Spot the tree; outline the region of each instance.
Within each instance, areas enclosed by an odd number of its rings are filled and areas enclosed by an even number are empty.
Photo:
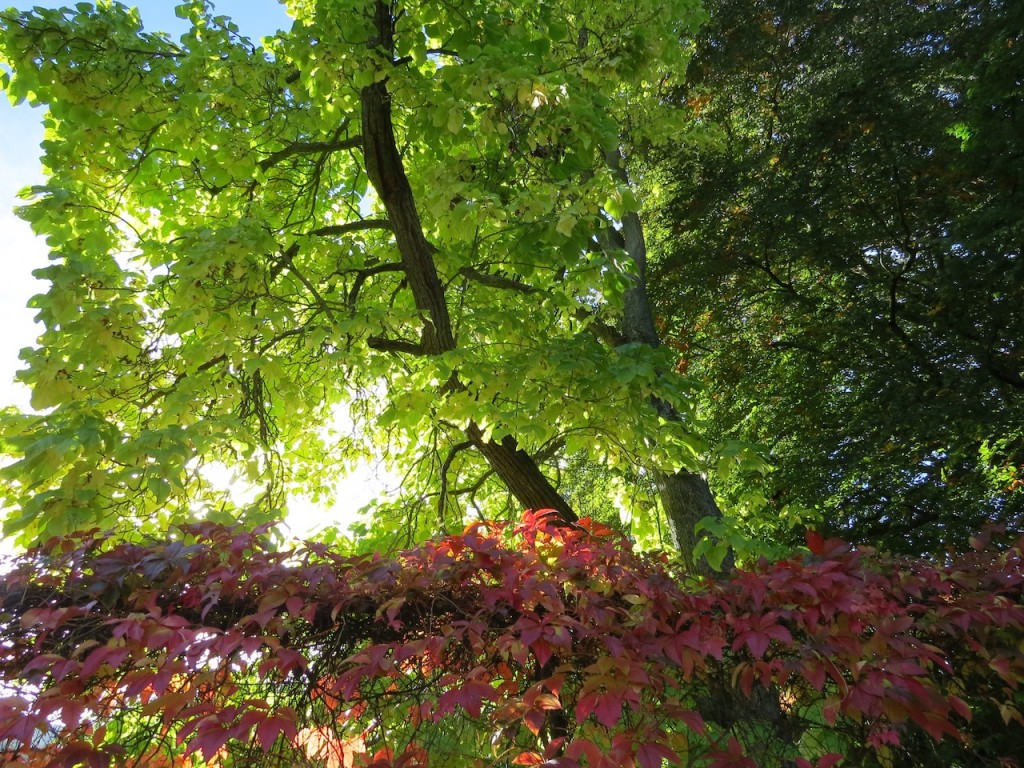
[[[345,557],[316,542],[280,552],[264,533],[197,523],[164,538],[131,545],[90,533],[55,541],[20,558],[0,581],[0,671],[12,690],[0,703],[0,747],[15,766],[192,765],[191,755],[218,766],[530,766],[609,768],[691,766],[833,766],[1010,765],[1024,742],[1019,683],[1024,679],[1023,543],[976,541],[977,551],[943,565],[866,553],[812,534],[809,552],[686,589],[668,558],[636,553],[622,535],[588,521],[568,528],[550,510],[513,525],[472,523],[463,533],[423,544],[394,558]],[[785,706],[751,718],[750,699],[774,686]],[[992,709],[1010,726],[988,735],[970,715]]]
[[[51,244],[54,264],[41,271],[54,287],[32,301],[47,328],[23,375],[42,414],[6,419],[7,451],[19,459],[4,471],[10,515],[4,529],[26,543],[91,525],[152,531],[193,516],[261,522],[277,518],[289,492],[328,495],[334,475],[359,456],[383,453],[403,475],[403,495],[391,519],[378,507],[374,527],[383,536],[416,539],[478,514],[525,508],[556,508],[567,522],[577,516],[550,476],[570,456],[654,478],[681,554],[690,556],[695,522],[718,511],[701,473],[708,448],[693,423],[690,381],[673,373],[669,353],[659,347],[645,293],[645,257],[636,190],[625,164],[638,145],[664,141],[672,122],[661,94],[682,74],[700,11],[690,0],[617,5],[352,1],[348,3],[292,2],[296,25],[259,48],[199,1],[179,6],[193,26],[178,42],[142,32],[135,12],[117,5],[3,13],[2,54],[12,73],[5,86],[13,98],[47,104],[46,185],[32,190],[24,215]],[[264,491],[255,502],[237,509],[203,472],[210,463],[228,464]],[[329,427],[347,416],[357,425],[350,435]]]
[[[966,726],[973,710],[1020,722],[1021,544],[1006,542],[942,565],[883,557],[810,535],[810,551],[713,581],[694,582],[693,523],[717,510],[700,473],[710,448],[697,435],[694,382],[673,370],[675,350],[662,348],[647,297],[647,250],[638,210],[649,181],[638,162],[676,137],[674,94],[701,12],[683,0],[622,5],[294,0],[295,27],[259,48],[198,1],[180,6],[192,26],[179,42],[142,33],[134,12],[118,5],[0,14],[9,94],[48,105],[47,180],[23,213],[52,244],[51,291],[33,300],[46,327],[40,347],[25,354],[38,413],[5,417],[7,528],[26,544],[78,530],[30,550],[2,579],[0,667],[11,688],[0,702],[0,743],[14,762],[73,767],[117,764],[320,765],[478,765],[490,748],[495,764],[607,767],[683,762],[720,766],[791,761],[800,766],[909,761],[923,743],[956,761],[1013,755],[1016,730],[981,737]],[[393,556],[347,556],[320,542],[282,549],[268,526],[294,491],[327,494],[335,473],[356,457],[383,451],[405,474],[403,499],[377,515],[366,548],[462,529]],[[576,465],[639,478],[656,487],[685,566],[634,552],[627,540],[578,516],[557,472]],[[209,479],[209,465],[227,464],[263,490],[254,503],[237,505]],[[515,525],[464,520],[523,507],[550,508]]]
[[[1021,207],[1022,202],[1021,4],[1008,2],[830,3],[719,0],[708,5],[712,20],[702,31],[681,98],[707,140],[680,144],[661,166],[662,208],[650,207],[657,222],[656,305],[692,374],[707,382],[709,420],[721,435],[766,446],[776,470],[760,486],[762,510],[779,513],[790,505],[822,508],[827,529],[848,538],[913,553],[960,546],[988,518],[1020,528],[1024,509],[1020,473],[1024,457],[1020,338],[1024,337]]]

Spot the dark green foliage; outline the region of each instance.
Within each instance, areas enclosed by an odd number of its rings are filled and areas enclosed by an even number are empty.
[[[708,380],[713,424],[724,435],[766,445],[777,470],[766,479],[769,510],[791,503],[824,507],[827,527],[854,539],[914,552],[962,545],[970,531],[989,518],[1019,526],[1024,499],[1021,489],[1024,308],[1024,105],[1022,101],[1024,5],[1012,2],[851,2],[821,3],[726,0],[709,5],[712,20],[700,39],[683,100],[695,125],[711,131],[712,141],[680,146],[658,170],[667,191],[661,208],[653,291],[671,332],[685,344],[690,372]]]

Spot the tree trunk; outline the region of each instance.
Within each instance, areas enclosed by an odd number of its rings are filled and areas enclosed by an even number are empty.
[[[696,524],[706,517],[721,518],[721,512],[704,477],[684,469],[669,474],[656,469],[653,473],[661,502],[664,509],[673,546],[677,549],[691,571],[695,573],[709,574],[711,569],[703,557],[696,562],[692,556],[698,538],[694,530]],[[727,557],[721,566],[725,569],[731,568],[731,557]]]
[[[434,248],[424,234],[409,181],[396,142],[391,114],[391,98],[385,79],[363,88],[361,95],[361,125],[367,174],[386,210],[394,232],[404,271],[417,308],[423,315],[421,338],[422,354],[436,355],[456,348],[444,287],[433,259]],[[465,431],[466,435],[518,501],[526,509],[554,509],[567,523],[578,519],[568,502],[561,496],[531,457],[519,448],[515,439],[507,436],[502,441],[484,440],[482,430],[471,421]],[[369,45],[391,58],[393,49],[394,19],[388,3],[377,2],[375,8],[376,36]]]
[[[391,116],[390,99],[385,80],[363,88],[361,95],[362,114],[361,123],[366,168],[369,179],[384,205],[393,229],[405,272],[416,306],[425,317],[421,338],[424,353],[433,355],[453,349],[455,345],[450,318],[442,285],[433,260],[433,248],[424,235],[412,192],[395,139]],[[393,33],[390,11],[384,3],[378,3],[378,28],[382,50],[391,51]],[[382,8],[387,18],[381,17]]]
[[[552,509],[558,512],[560,518],[567,522],[574,522],[579,518],[561,494],[557,492],[548,480],[540,471],[535,461],[524,451],[519,449],[515,439],[507,435],[500,443],[492,440],[484,441],[479,426],[472,422],[466,430],[467,436],[483,455],[491,467],[525,509]]]
[[[673,545],[693,572],[710,573],[710,569],[703,557],[696,563],[691,555],[698,539],[694,530],[697,523],[706,517],[720,518],[722,514],[704,477],[683,468],[670,472],[657,468],[651,468],[667,520]],[[642,343],[656,349],[661,344],[646,291],[647,252],[641,222],[637,213],[631,212],[623,216],[620,244],[634,263],[635,271],[631,285],[624,294],[623,336],[628,343]],[[606,152],[606,161],[622,181],[628,182],[620,152],[616,149]],[[678,419],[679,415],[670,404],[656,397],[652,397],[652,406],[666,420]],[[722,563],[724,568],[731,568],[731,557]]]

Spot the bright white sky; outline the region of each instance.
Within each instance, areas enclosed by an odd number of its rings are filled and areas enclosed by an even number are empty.
[[[13,108],[5,95],[0,95],[0,404],[28,408],[28,389],[14,382],[15,373],[21,366],[18,354],[21,349],[34,344],[38,329],[33,320],[34,312],[25,306],[30,297],[45,290],[45,284],[32,277],[32,271],[47,265],[47,250],[42,239],[35,237],[27,224],[14,216],[12,209],[23,202],[16,197],[19,190],[42,181],[39,164],[42,108],[32,109],[25,103]],[[256,40],[290,26],[291,21],[277,0],[215,0],[215,12],[232,17],[242,34]],[[353,472],[344,486],[345,511],[332,510],[329,516],[302,503],[294,505],[296,514],[289,522],[296,532],[304,532],[320,524],[350,519],[350,513],[369,502],[381,489],[381,484],[367,467]],[[185,23],[174,15],[175,0],[135,0],[146,30],[167,32],[175,37],[183,31]],[[57,7],[70,3],[25,0],[24,4]]]

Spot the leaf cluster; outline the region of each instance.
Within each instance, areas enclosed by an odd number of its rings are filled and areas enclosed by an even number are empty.
[[[644,453],[661,466],[697,465],[701,446],[689,417],[689,382],[663,373],[671,367],[665,352],[621,343],[612,330],[636,270],[621,249],[602,245],[620,217],[640,206],[629,184],[608,168],[603,155],[633,133],[645,142],[664,127],[660,96],[665,71],[681,72],[690,49],[680,43],[703,17],[690,0],[625,5],[413,2],[402,8],[384,3],[293,2],[294,26],[257,46],[201,1],[180,6],[192,27],[177,40],[143,32],[137,13],[118,4],[58,10],[5,11],[0,18],[0,58],[12,71],[4,86],[11,97],[46,105],[45,184],[29,191],[23,215],[51,247],[51,264],[39,272],[51,288],[31,301],[44,327],[38,347],[23,352],[37,418],[6,423],[11,461],[2,478],[9,515],[4,530],[25,545],[84,527],[163,530],[170,521],[233,516],[256,524],[282,515],[288,499],[300,493],[328,501],[338,475],[361,458],[383,455],[402,482],[401,514],[385,530],[438,531],[474,515],[500,515],[507,507],[508,491],[479,453],[463,444],[512,441],[553,474],[566,453],[632,471]],[[384,87],[387,117],[428,266],[409,264],[383,193],[370,182],[363,95]],[[203,469],[227,465],[240,483],[261,489],[255,502],[237,505]],[[451,336],[442,349],[427,349],[422,338],[435,321]],[[665,425],[649,403],[655,391],[681,415]],[[436,306],[426,311],[415,286],[432,277]],[[388,50],[378,49],[377,11],[387,11]]]
[[[205,524],[179,529],[169,538],[135,546],[92,533],[55,541],[13,561],[3,578],[0,667],[8,692],[0,702],[0,741],[12,765],[44,766],[168,764],[190,756],[215,765],[419,766],[438,759],[447,765],[641,766],[810,765],[896,765],[923,747],[990,764],[1020,746],[1019,682],[1024,678],[1021,544],[980,543],[973,555],[943,565],[890,558],[811,534],[809,552],[737,572],[717,582],[683,584],[664,557],[637,554],[620,535],[587,520],[578,526],[551,525],[552,514],[540,511],[516,525],[474,523],[461,534],[427,542],[394,558],[342,556],[317,543],[275,551],[263,533]],[[995,707],[1013,727],[994,743],[974,741],[971,711]]]

